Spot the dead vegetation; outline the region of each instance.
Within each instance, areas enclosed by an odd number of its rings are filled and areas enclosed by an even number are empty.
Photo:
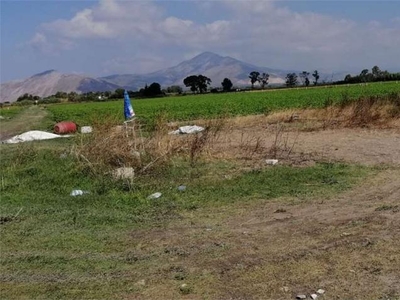
[[[111,173],[115,168],[126,167],[133,168],[136,174],[142,174],[154,172],[166,167],[171,164],[174,158],[179,157],[188,160],[193,167],[202,154],[207,152],[215,140],[218,140],[218,135],[224,124],[223,119],[211,120],[206,123],[202,132],[192,135],[183,135],[179,136],[170,134],[171,128],[161,116],[156,120],[153,130],[149,132],[143,129],[142,125],[139,121],[128,123],[122,126],[115,126],[114,120],[104,120],[93,125],[95,129],[92,134],[87,136],[81,135],[72,151],[81,163],[82,168],[88,168],[93,173],[98,174]]]

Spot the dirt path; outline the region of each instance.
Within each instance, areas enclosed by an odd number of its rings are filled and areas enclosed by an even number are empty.
[[[273,147],[278,148],[278,155],[285,156],[289,149],[292,154],[305,154],[309,157],[312,156],[316,160],[325,160],[340,161],[370,165],[377,165],[381,164],[394,165],[400,165],[400,129],[362,129],[358,128],[352,129],[347,128],[343,129],[314,131],[310,132],[305,132],[293,130],[285,131],[278,133],[277,129],[272,126],[267,127],[253,126],[255,127],[233,128],[226,129],[220,134],[220,138],[213,144],[214,154],[223,153],[229,156],[247,158],[253,155],[259,158],[263,157],[270,158],[273,153],[270,151]]]
[[[170,223],[167,227],[133,232],[131,242],[140,241],[134,252],[138,260],[157,256],[158,272],[151,274],[151,278],[143,277],[151,285],[140,294],[126,295],[126,299],[178,299],[179,295],[171,293],[174,276],[182,276],[194,291],[187,299],[295,299],[296,294],[310,294],[321,288],[327,292],[321,299],[397,299],[400,295],[400,253],[400,221],[399,217],[400,183],[400,169],[384,171],[355,189],[330,199],[323,198],[296,202],[281,199],[274,201],[261,201],[244,204],[240,203],[215,210],[207,209],[185,214],[180,220]]]
[[[292,156],[304,155],[315,160],[341,161],[369,165],[384,165],[383,169],[353,189],[338,195],[306,199],[286,198],[272,200],[266,199],[244,203],[238,203],[213,209],[207,208],[186,212],[178,219],[160,228],[132,232],[131,242],[136,245],[133,252],[138,260],[150,260],[158,267],[156,272],[141,275],[144,280],[151,283],[138,293],[123,295],[127,299],[295,299],[297,294],[310,294],[321,288],[327,292],[318,299],[400,299],[400,183],[400,132],[399,128],[385,129],[342,129],[305,132],[290,129],[279,134],[274,126],[251,125],[225,128],[209,150],[213,156],[236,158],[250,162],[259,162],[266,158],[272,146],[293,148]],[[185,297],[175,292],[170,286],[184,283],[188,284],[193,292]],[[184,278],[177,282],[173,278]]]
[[[37,129],[41,122],[47,115],[47,111],[37,106],[32,106],[25,109],[20,113],[16,116],[10,120],[0,120],[0,140],[4,140],[13,136],[21,133],[27,131]]]

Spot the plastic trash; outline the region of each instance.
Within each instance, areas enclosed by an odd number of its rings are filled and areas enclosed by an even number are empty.
[[[183,126],[178,128],[180,129],[170,132],[170,134],[178,135],[181,134],[188,134],[197,133],[203,131],[204,129],[203,127],[195,125],[191,126]]]
[[[266,162],[266,164],[270,165],[274,165],[278,164],[278,160],[276,159],[267,159]]]
[[[179,187],[178,185],[178,190],[181,191],[185,191],[186,190],[186,186],[184,185],[180,185]]]
[[[91,133],[93,130],[94,129],[90,126],[82,126],[80,130],[80,131],[82,134]]]
[[[73,197],[78,196],[80,196],[85,194],[89,194],[89,192],[88,191],[78,190],[73,190],[70,194],[70,196],[75,196]]]
[[[163,194],[159,192],[155,192],[157,193],[154,193],[147,197],[147,199],[157,199],[161,197],[162,195]]]

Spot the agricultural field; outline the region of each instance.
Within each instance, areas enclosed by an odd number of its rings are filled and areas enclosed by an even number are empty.
[[[94,125],[94,132],[52,140],[0,145],[0,235],[0,299],[294,299],[301,295],[308,298],[315,293],[319,299],[400,299],[400,146],[400,98],[399,83],[360,86],[185,96],[151,100],[134,100],[133,104],[139,117],[149,121],[156,119],[157,125],[144,134],[115,125],[114,120],[122,121],[122,101],[102,103],[62,104],[24,108],[8,120],[1,120],[1,134],[5,137],[28,130],[48,129],[57,121],[69,119],[84,125]],[[171,120],[184,120],[204,126],[205,130],[196,134],[170,135]],[[157,117],[161,110],[168,116]],[[298,118],[293,118],[294,108]]]
[[[220,94],[190,95],[155,99],[137,100],[131,99],[138,118],[147,122],[161,113],[169,120],[190,120],[202,118],[213,118],[221,116],[230,116],[260,114],[267,114],[273,111],[294,108],[321,108],[330,104],[349,101],[363,97],[387,95],[400,92],[400,83],[391,82],[389,83],[377,83],[365,85],[338,86],[326,87],[274,90]],[[80,125],[88,125],[96,119],[112,116],[116,119],[123,120],[123,100],[113,102],[97,103],[61,104],[49,105],[48,109],[53,115],[55,121],[71,120],[76,122]]]

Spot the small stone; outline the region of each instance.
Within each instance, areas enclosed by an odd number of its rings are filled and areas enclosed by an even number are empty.
[[[280,289],[284,292],[289,292],[289,288],[286,286],[285,286]]]
[[[189,287],[185,282],[184,285],[183,283],[180,287],[180,290],[182,294],[189,294],[191,291],[190,285]]]
[[[143,279],[139,281],[138,280],[137,284],[143,286],[146,284],[144,279]]]
[[[318,288],[317,293],[322,295],[323,294],[325,293],[325,290],[321,289],[319,289]]]
[[[296,299],[306,299],[307,298],[306,295],[302,294],[300,294],[296,296]]]
[[[310,297],[315,300],[316,299],[318,298],[318,295],[316,294],[311,294]]]
[[[151,200],[153,199],[157,199],[161,197],[163,195],[159,192],[155,192],[157,193],[152,194],[146,198]]]

